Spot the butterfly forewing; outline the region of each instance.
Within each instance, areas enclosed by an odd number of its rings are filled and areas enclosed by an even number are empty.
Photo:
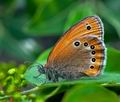
[[[92,35],[96,35],[96,37],[98,37],[103,40],[104,34],[104,30],[103,25],[99,17],[97,16],[89,16],[91,17],[87,17],[81,21],[74,25],[69,29],[64,34],[61,38],[56,44],[49,56],[48,61],[50,61],[50,64],[53,59],[54,61],[54,57],[58,55],[60,51],[61,52],[64,48],[65,47],[66,47],[70,40],[74,38],[73,37],[77,36]],[[87,28],[89,25],[91,28],[89,31]]]

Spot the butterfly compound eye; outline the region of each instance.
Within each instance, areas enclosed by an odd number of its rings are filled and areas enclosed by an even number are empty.
[[[81,41],[77,40],[73,42],[73,44],[75,47],[79,47],[80,46],[80,42]]]

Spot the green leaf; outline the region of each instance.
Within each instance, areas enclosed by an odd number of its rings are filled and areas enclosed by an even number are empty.
[[[79,5],[74,6],[70,12],[67,18],[67,20],[65,24],[65,32],[68,28],[72,27],[70,26],[72,25],[84,18],[88,16],[95,15],[95,11],[93,7],[94,7],[92,3],[88,2],[84,2],[86,3],[83,3]]]
[[[59,32],[60,34],[63,30],[63,28],[64,22],[63,22],[66,16],[65,13],[64,13],[60,14],[60,15],[60,16],[59,16],[55,17],[51,19],[40,23],[35,25],[29,24],[31,23],[26,24],[24,28],[23,27],[24,31],[24,32],[28,33],[30,36],[30,34],[33,35],[34,34],[35,35],[44,36],[48,36],[59,35]],[[62,16],[61,15],[63,15],[65,16]]]
[[[117,14],[111,8],[108,8],[106,5],[104,5],[104,3],[101,2],[100,1],[98,7],[99,9],[99,13],[109,24],[112,25],[112,27],[114,27],[115,30],[116,30],[117,33],[119,35],[119,38],[120,38],[120,29],[119,29],[120,28],[120,19],[119,20],[120,16]],[[113,33],[114,34],[114,33]],[[114,36],[115,36],[115,35]]]
[[[44,65],[46,62],[50,52],[52,48],[50,48],[48,49],[41,54],[36,61],[36,62]]]
[[[95,77],[83,77],[80,79],[69,81],[61,81],[56,83],[50,82],[42,85],[41,87],[57,87],[62,85],[62,86],[66,87],[75,85],[80,84],[91,84],[89,83],[94,84],[92,83],[97,84],[103,86],[104,86],[108,87],[106,86],[110,87],[108,86],[114,87],[115,86],[120,87],[120,74],[114,73],[103,73],[102,75]]]
[[[105,70],[107,72],[113,72],[120,73],[120,51],[116,49],[110,47],[108,48],[107,49],[107,62]]]
[[[38,1],[37,6],[38,6],[34,16],[29,20],[31,21],[27,23],[23,28],[26,33],[33,34],[35,35],[36,34],[40,36],[53,36],[53,34],[58,35],[62,32],[63,32],[64,26],[63,26],[65,22],[64,22],[68,14],[68,13],[71,9],[71,7],[77,4],[76,2],[72,4],[69,3],[72,3],[68,1],[64,1],[64,3],[60,2],[61,1],[50,0],[50,2],[44,1],[46,2],[41,1]],[[64,5],[64,7],[60,7],[62,6]],[[59,4],[61,3],[62,5]],[[42,4],[40,3],[42,2]]]
[[[75,87],[68,91],[66,95],[65,94],[63,101],[61,102],[79,102],[77,101],[84,102],[119,102],[119,99],[115,93],[111,91],[106,89],[106,88],[100,86],[88,84],[84,85],[85,84],[81,85]]]
[[[7,16],[12,15],[12,14],[14,11],[16,7],[15,3],[16,5],[16,1],[14,0],[9,0],[11,1],[7,0],[3,0],[5,1],[1,1],[0,4],[2,5],[2,9],[0,15],[0,17],[4,17]]]
[[[33,65],[29,67],[25,73],[25,79],[31,83],[36,85],[40,85],[45,83],[48,82],[50,82],[46,79],[46,75],[45,74],[41,74],[38,70],[39,66],[40,65],[34,64]]]

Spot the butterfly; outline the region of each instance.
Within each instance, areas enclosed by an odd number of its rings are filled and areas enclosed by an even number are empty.
[[[67,80],[75,80],[85,76],[92,77],[100,75],[102,73],[106,63],[106,49],[104,41],[104,29],[103,24],[101,20],[98,16],[90,16],[85,18],[68,29],[58,41],[55,46],[50,53],[46,64],[38,69],[39,72],[45,74],[48,80],[55,82],[59,81],[59,77],[60,78]]]

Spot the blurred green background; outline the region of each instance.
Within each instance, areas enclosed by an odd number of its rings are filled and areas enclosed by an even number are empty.
[[[83,18],[90,15],[97,15],[101,17],[101,18],[104,23],[105,29],[105,41],[107,45],[113,47],[117,49],[120,49],[119,44],[120,46],[120,40],[119,42],[120,34],[120,12],[119,14],[120,6],[120,1],[118,0],[112,1],[114,0],[98,0],[100,1],[94,0],[0,0],[0,61],[10,61],[12,60],[18,63],[22,63],[28,61],[33,62],[40,54],[42,52],[46,49],[54,45],[54,44],[57,40],[63,33],[65,31],[71,26]]]
[[[73,102],[79,102],[77,99],[81,100],[81,102],[87,102],[89,98],[89,102],[120,102],[120,42],[120,0],[0,0],[0,99],[3,102],[14,102],[12,101],[19,102],[53,102],[57,100],[57,102]],[[102,20],[104,24],[105,32],[105,43],[108,49],[107,54],[107,64],[105,70],[105,75],[101,76],[97,79],[98,78],[92,79],[86,79],[74,81],[64,83],[56,83],[46,84],[36,89],[29,92],[29,88],[30,89],[34,87],[24,79],[24,74],[28,66],[26,63],[30,64],[35,62],[36,59],[42,64],[46,62],[50,50],[49,48],[53,47],[55,43],[62,35],[65,31],[75,23],[86,17],[92,15],[98,15]],[[33,84],[39,85],[38,80],[34,80],[30,79],[30,82],[35,83]],[[32,74],[27,73],[31,76],[37,75],[34,71]],[[25,93],[24,91],[28,89]],[[96,97],[95,101],[93,99]]]

